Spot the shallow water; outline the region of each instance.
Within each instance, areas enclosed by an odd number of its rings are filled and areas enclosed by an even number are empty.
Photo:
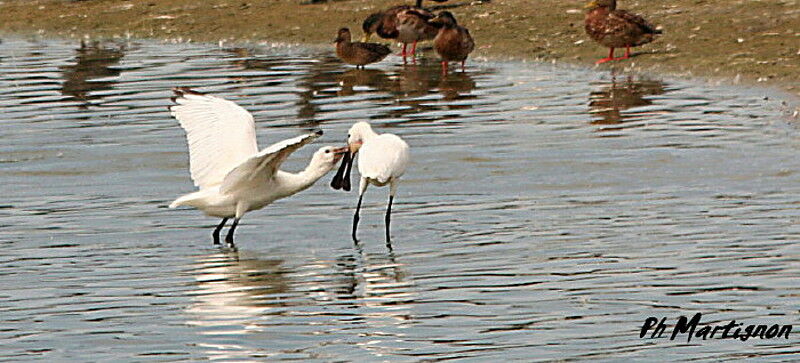
[[[797,340],[731,340],[639,339],[639,328],[648,316],[675,318],[702,312],[704,322],[797,323],[800,265],[800,166],[798,129],[781,115],[780,101],[759,90],[538,64],[470,62],[466,71],[442,76],[433,58],[403,67],[397,56],[361,72],[340,64],[328,52],[282,47],[235,48],[147,43],[79,45],[60,41],[5,40],[0,46],[0,191],[0,288],[0,360],[260,360],[264,358],[371,361],[471,358],[478,361],[587,358],[794,359]],[[341,144],[351,123],[368,118],[378,131],[400,134],[412,147],[413,161],[395,198],[392,246],[383,243],[383,218],[387,189],[371,188],[366,193],[358,245],[348,238],[356,194],[332,191],[328,186],[332,173],[309,190],[246,216],[237,232],[238,251],[212,247],[209,233],[218,222],[193,210],[165,208],[174,197],[191,190],[184,133],[166,110],[174,86],[188,86],[236,101],[254,114],[261,146],[320,127],[326,133],[318,142],[299,151],[284,166],[299,171],[319,144]]]

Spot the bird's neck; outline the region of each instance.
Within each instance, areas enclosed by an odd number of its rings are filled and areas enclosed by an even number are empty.
[[[306,169],[298,173],[293,173],[282,171],[278,171],[275,177],[284,181],[282,184],[285,185],[290,192],[295,193],[306,189],[315,183],[319,179],[327,173],[328,171],[318,165],[310,164]]]

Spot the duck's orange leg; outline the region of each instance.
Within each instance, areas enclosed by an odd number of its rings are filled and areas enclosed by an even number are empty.
[[[626,49],[625,55],[622,57],[616,59],[629,59],[630,57],[630,50],[631,50],[630,46],[627,46]]]
[[[601,64],[610,61],[614,60],[614,49],[616,49],[612,47],[610,49],[608,57],[604,58],[601,59],[596,62],[596,64]]]
[[[411,53],[412,56],[415,56],[416,49],[417,43],[416,39],[413,43]]]
[[[403,43],[403,47],[401,53],[398,55],[401,56],[404,58],[407,56],[407,43]]]
[[[442,73],[443,75],[447,74],[448,70],[448,63],[447,61],[443,61],[441,62],[442,68]]]

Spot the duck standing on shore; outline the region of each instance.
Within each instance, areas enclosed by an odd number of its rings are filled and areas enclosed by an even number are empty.
[[[608,61],[626,59],[630,58],[630,47],[638,46],[652,42],[657,34],[662,34],[661,30],[657,29],[650,23],[640,16],[621,9],[616,9],[616,0],[593,0],[585,6],[588,10],[585,17],[585,29],[587,33],[593,40],[610,49],[608,57],[598,60],[596,64],[604,63]],[[614,58],[614,48],[626,47],[626,54],[620,58]]]
[[[367,64],[378,62],[386,57],[391,51],[387,46],[375,43],[355,42],[351,42],[351,34],[349,28],[341,28],[338,32],[336,40],[335,38],[336,48],[336,53],[339,58],[345,62],[363,68]]]
[[[416,6],[406,5],[401,5],[392,7],[386,10],[374,13],[368,16],[362,23],[362,29],[364,33],[364,42],[368,41],[373,33],[384,39],[393,39],[404,44],[400,55],[404,57],[415,55],[417,41],[433,40],[437,33],[437,28],[427,22],[434,18],[434,14],[427,10],[421,7],[422,0],[418,0]],[[413,43],[411,52],[407,53],[407,44]]]
[[[465,61],[468,56],[474,49],[475,45],[474,41],[469,32],[465,27],[458,25],[454,16],[449,11],[441,11],[438,16],[429,22],[440,27],[434,41],[434,49],[441,58],[442,70],[443,75],[448,72],[448,62],[461,62],[462,71],[464,71]]]

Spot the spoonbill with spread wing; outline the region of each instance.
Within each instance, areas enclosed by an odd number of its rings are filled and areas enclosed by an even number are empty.
[[[350,172],[356,153],[358,153],[358,168],[360,175],[359,198],[354,216],[352,231],[352,240],[357,241],[356,235],[363,195],[369,184],[377,186],[390,186],[389,199],[385,217],[385,225],[386,241],[390,243],[390,230],[391,208],[397,189],[400,177],[405,173],[409,160],[409,145],[399,137],[393,134],[376,134],[368,122],[358,122],[350,128],[348,136],[348,145],[350,153],[346,155],[340,167],[331,184],[334,189],[350,190]]]
[[[288,197],[309,187],[333,168],[342,156],[348,153],[348,147],[335,148],[328,146],[320,148],[313,156],[308,166],[300,173],[290,173],[278,169],[290,154],[322,135],[322,130],[276,143],[258,152],[253,115],[233,102],[184,88],[176,88],[173,100],[176,104],[169,107],[171,113],[179,122],[186,132],[189,146],[191,177],[200,190],[182,196],[173,201],[169,207],[188,206],[202,210],[207,215],[223,218],[212,234],[215,244],[219,244],[219,234],[229,218],[235,218],[224,240],[233,247],[233,234],[240,220],[246,212],[260,209],[280,198]]]

